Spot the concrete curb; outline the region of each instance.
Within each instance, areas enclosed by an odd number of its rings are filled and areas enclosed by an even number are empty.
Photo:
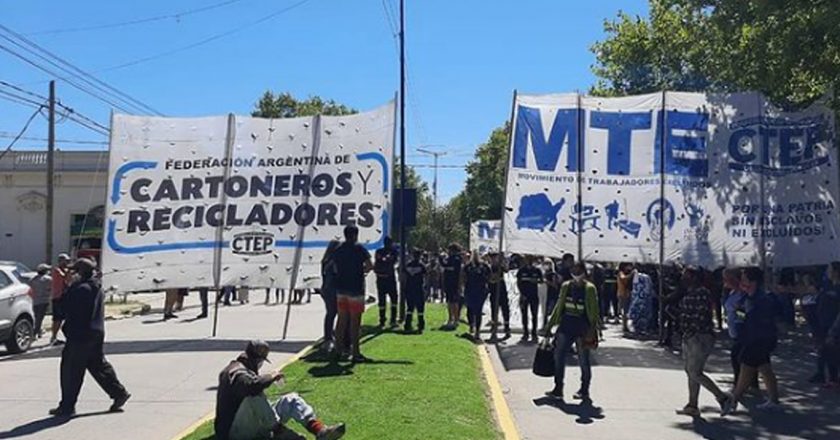
[[[215,410],[213,410],[195,422],[173,437],[172,440],[179,440],[191,434],[204,424],[209,421],[214,419]],[[283,370],[293,363],[299,360],[320,344],[322,340],[318,340],[302,349],[277,367],[277,369]]]
[[[485,379],[489,386],[494,411],[499,427],[503,434],[504,440],[520,440],[521,438],[514,422],[513,416],[508,406],[502,390],[500,382],[496,374],[491,360],[487,351],[490,347],[479,345],[477,349]]]

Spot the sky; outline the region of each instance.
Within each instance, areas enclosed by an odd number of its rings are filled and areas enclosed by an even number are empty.
[[[203,0],[85,1],[61,2],[0,0],[0,23],[101,80],[167,116],[187,117],[233,113],[249,114],[260,95],[268,89],[304,98],[315,94],[361,110],[372,109],[394,98],[399,85],[398,47],[392,25],[396,25],[398,0]],[[441,204],[462,190],[466,176],[463,169],[476,147],[487,140],[491,131],[509,119],[513,90],[523,93],[555,93],[587,90],[593,82],[591,44],[604,38],[603,20],[615,17],[620,10],[632,14],[647,15],[646,0],[596,0],[584,2],[553,0],[406,0],[406,43],[408,71],[407,112],[407,161],[431,184],[431,158],[415,151],[422,146],[441,152],[438,189]],[[0,79],[45,96],[50,76],[1,49],[6,46],[32,59],[32,55],[0,37]],[[82,92],[59,79],[56,93],[61,102],[107,127],[112,105]],[[64,119],[57,127],[58,149],[107,149],[107,137]],[[31,108],[0,99],[0,148],[4,150],[34,112]],[[24,136],[14,149],[45,149],[46,119],[36,114]]]

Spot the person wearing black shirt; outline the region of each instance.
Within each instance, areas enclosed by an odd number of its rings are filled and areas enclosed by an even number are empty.
[[[338,313],[338,319],[335,331],[336,345],[340,351],[347,347],[351,347],[353,363],[366,362],[368,360],[360,354],[359,344],[361,319],[365,309],[365,274],[372,269],[370,253],[361,245],[357,243],[359,231],[355,225],[349,225],[344,228],[345,242],[336,249],[332,257],[336,268],[334,284],[336,290]],[[349,334],[350,342],[346,341]]]
[[[741,347],[739,355],[740,371],[734,391],[725,404],[722,413],[724,415],[732,413],[746,391],[752,384],[757,374],[761,375],[767,391],[767,401],[757,406],[757,409],[767,410],[779,408],[779,397],[777,379],[771,365],[771,356],[777,345],[777,331],[776,322],[778,315],[778,306],[775,300],[761,289],[764,276],[761,269],[753,267],[743,270],[740,283],[741,289],[746,296],[737,306],[736,313],[745,317],[739,327],[737,336]]]
[[[376,276],[376,283],[378,299],[379,317],[379,323],[380,327],[384,327],[386,323],[387,313],[387,300],[390,299],[390,323],[391,327],[396,327],[397,323],[397,306],[398,302],[396,277],[394,268],[398,257],[397,252],[390,237],[385,237],[384,242],[384,246],[376,251],[374,257],[374,272]]]
[[[416,311],[418,318],[418,322],[417,331],[422,334],[425,327],[425,319],[424,315],[425,303],[424,279],[426,275],[426,268],[421,259],[422,255],[421,250],[415,249],[412,254],[412,259],[406,265],[406,278],[405,282],[407,306],[407,311],[404,328],[406,332],[413,332],[413,315]]]
[[[488,282],[488,289],[490,297],[492,328],[491,341],[496,340],[497,338],[499,311],[501,309],[504,326],[505,338],[510,338],[510,310],[508,294],[504,277],[507,270],[507,265],[503,254],[490,254],[490,276]]]
[[[336,317],[338,313],[335,286],[335,278],[337,270],[333,257],[334,251],[342,244],[337,240],[331,240],[328,245],[321,260],[321,275],[322,283],[320,291],[322,299],[325,304],[325,313],[323,333],[324,344],[327,348],[334,346],[335,338],[334,330]]]
[[[551,260],[547,259],[543,262],[543,278],[546,285],[546,299],[545,312],[543,318],[543,328],[545,328],[551,314],[559,298],[560,292],[560,288],[563,282],[562,279],[562,275],[554,271],[554,264]]]
[[[460,320],[462,297],[461,298],[462,273],[463,259],[461,255],[461,250],[459,245],[454,243],[448,248],[449,254],[445,258],[441,260],[441,266],[443,270],[443,289],[449,312],[448,324],[444,327],[453,330],[457,328]]]
[[[214,422],[215,438],[219,440],[248,440],[256,438],[269,438],[277,440],[303,440],[304,437],[287,428],[285,423],[293,419],[315,436],[317,440],[337,440],[345,434],[346,428],[343,423],[328,427],[317,417],[313,408],[296,393],[284,394],[274,405],[269,402],[264,391],[274,383],[282,384],[285,375],[279,370],[266,374],[259,374],[260,368],[267,359],[270,350],[267,342],[255,340],[248,343],[244,352],[231,362],[220,372],[216,398],[216,410]]]
[[[534,266],[534,260],[533,256],[527,255],[523,265],[517,272],[517,284],[520,294],[520,299],[519,303],[522,317],[523,333],[522,341],[527,342],[531,338],[537,342],[537,329],[539,304],[538,289],[539,283],[543,282],[543,275],[542,270]],[[529,333],[528,318],[529,309],[531,313],[531,333]]]
[[[488,281],[490,274],[490,268],[486,263],[482,262],[477,252],[472,254],[469,264],[464,267],[465,289],[465,297],[470,328],[470,333],[476,342],[480,341],[481,320],[484,306],[488,293]]]
[[[50,410],[51,416],[68,417],[73,415],[86,370],[91,374],[99,385],[114,400],[109,411],[118,412],[131,396],[120,382],[111,364],[105,359],[103,349],[105,333],[103,294],[99,283],[93,276],[96,264],[91,260],[80,257],[71,268],[78,276],[78,280],[71,284],[64,293],[62,301],[62,330],[66,338],[66,343],[62,351],[60,368],[61,400],[57,408]]]

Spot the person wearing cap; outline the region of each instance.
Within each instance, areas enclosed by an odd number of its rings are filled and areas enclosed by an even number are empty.
[[[57,258],[57,265],[53,266],[51,272],[51,290],[52,322],[50,343],[54,344],[58,342],[57,337],[58,332],[61,327],[61,299],[65,290],[70,283],[69,265],[70,261],[69,255],[65,253],[60,253]]]
[[[39,264],[36,269],[36,275],[28,283],[31,289],[31,294],[33,302],[33,309],[35,316],[35,327],[36,337],[40,338],[43,333],[43,321],[51,301],[51,292],[52,280],[49,274],[50,270],[50,266],[46,264]]]
[[[312,407],[296,393],[285,394],[274,404],[269,402],[264,391],[275,383],[281,385],[285,375],[279,370],[266,374],[259,374],[259,370],[268,359],[270,348],[265,341],[255,340],[248,343],[244,352],[231,362],[220,372],[214,424],[216,440],[246,440],[268,438],[278,440],[296,440],[306,438],[285,427],[285,423],[292,419],[299,423],[318,440],[336,440],[343,436],[346,429],[344,424],[327,426],[317,417]]]
[[[422,261],[422,251],[419,249],[414,249],[412,253],[412,257],[405,267],[405,282],[407,305],[407,310],[404,329],[407,333],[413,332],[413,316],[416,312],[418,319],[417,331],[422,334],[425,328],[425,311],[424,280],[426,273],[426,268]]]
[[[75,413],[75,407],[83,382],[85,371],[89,371],[99,385],[114,400],[109,411],[114,412],[120,411],[130,396],[118,379],[115,370],[105,358],[103,349],[105,333],[103,293],[98,280],[93,276],[96,264],[92,260],[81,258],[74,263],[72,270],[77,276],[77,280],[68,287],[62,298],[62,330],[66,339],[61,358],[60,370],[61,400],[58,406],[50,411],[51,416],[70,417]]]

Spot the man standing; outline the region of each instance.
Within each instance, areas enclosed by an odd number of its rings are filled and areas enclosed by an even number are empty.
[[[360,353],[359,341],[362,315],[365,309],[365,274],[372,269],[371,257],[369,252],[361,245],[357,243],[359,231],[355,225],[349,225],[344,228],[345,242],[336,249],[332,257],[336,267],[336,277],[334,283],[337,297],[338,317],[336,328],[336,346],[341,350],[348,346],[352,348],[352,361],[357,364],[369,360]],[[350,338],[349,345],[346,340],[348,333]]]
[[[114,412],[120,411],[130,396],[118,379],[112,365],[105,359],[103,349],[105,333],[103,294],[99,283],[94,277],[95,262],[82,257],[75,262],[73,268],[79,279],[69,286],[62,299],[63,331],[67,341],[62,352],[60,378],[62,399],[57,408],[50,410],[50,415],[68,417],[75,413],[75,406],[84,378],[85,370],[89,371],[99,385],[114,400],[109,411]]]
[[[446,328],[451,330],[455,330],[459,324],[461,312],[462,297],[460,292],[462,283],[462,279],[463,259],[461,253],[461,249],[458,244],[454,243],[449,246],[449,254],[440,261],[443,272],[443,289],[449,313]]]
[[[215,438],[219,440],[249,440],[259,438],[270,438],[276,440],[299,440],[305,438],[284,426],[292,418],[315,436],[317,440],[337,440],[345,434],[345,425],[326,426],[316,415],[312,407],[297,394],[292,393],[284,395],[272,406],[263,391],[275,383],[282,383],[285,376],[280,370],[267,374],[259,374],[260,368],[267,359],[270,349],[266,342],[258,340],[248,342],[244,352],[221,371],[217,390],[216,415],[214,422]]]
[[[530,336],[535,343],[537,340],[539,300],[538,289],[539,283],[543,282],[543,274],[541,270],[534,265],[534,258],[530,255],[526,255],[524,265],[517,270],[517,284],[520,294],[519,302],[523,329],[523,334],[522,341],[527,342]],[[529,333],[528,319],[529,311],[531,312],[531,332]]]
[[[43,333],[43,320],[45,316],[51,300],[51,288],[52,282],[49,274],[50,270],[49,266],[45,264],[39,264],[36,270],[37,274],[28,283],[32,290],[33,310],[35,314],[35,329],[36,337],[40,338]]]
[[[500,308],[504,324],[505,339],[511,337],[510,322],[510,311],[508,294],[505,281],[505,275],[507,271],[507,265],[505,257],[500,253],[490,254],[491,263],[490,266],[490,274],[488,288],[490,296],[492,329],[491,341],[496,340],[499,323],[498,319]]]
[[[686,373],[688,377],[688,387],[689,393],[688,402],[682,409],[676,410],[677,414],[700,418],[699,399],[700,386],[702,386],[712,393],[723,410],[727,400],[727,396],[703,370],[706,362],[714,347],[715,338],[713,330],[713,318],[711,309],[712,299],[711,293],[700,284],[700,271],[695,267],[688,266],[683,270],[682,281],[685,290],[680,301],[679,313],[680,325],[682,332],[682,350]]]
[[[53,267],[51,272],[52,308],[52,323],[50,344],[59,343],[57,336],[58,332],[61,327],[61,301],[64,291],[70,283],[69,266],[70,258],[66,253],[60,253],[57,258],[57,265]]]
[[[397,327],[397,312],[398,302],[397,287],[395,271],[395,264],[398,257],[390,237],[385,237],[384,242],[384,246],[375,252],[374,261],[374,272],[376,276],[376,283],[378,299],[379,317],[379,323],[380,327],[384,327],[386,323],[387,300],[390,299],[390,323],[391,327]]]
[[[424,284],[424,278],[426,274],[426,269],[421,259],[421,250],[415,249],[412,254],[412,259],[406,265],[406,282],[405,280],[407,305],[408,307],[405,322],[405,331],[408,333],[413,331],[412,326],[413,313],[416,312],[418,317],[418,332],[422,334],[425,327],[425,322],[424,311],[425,307]]]
[[[554,334],[555,384],[554,388],[545,395],[562,401],[563,394],[566,358],[573,343],[577,345],[581,372],[581,387],[573,397],[578,400],[588,399],[592,375],[590,353],[592,346],[597,344],[600,324],[600,313],[597,290],[593,284],[586,280],[586,270],[584,262],[579,262],[574,265],[570,274],[572,279],[561,286],[560,297],[547,324],[546,333],[550,335],[555,326],[559,327]]]

